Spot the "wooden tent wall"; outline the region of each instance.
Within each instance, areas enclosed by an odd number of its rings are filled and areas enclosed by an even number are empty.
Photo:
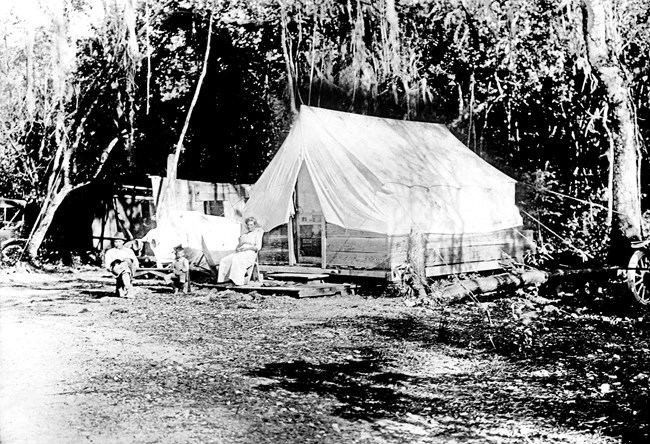
[[[514,228],[488,233],[455,235],[433,234],[423,234],[421,239],[426,275],[430,277],[500,268],[500,261],[509,257],[522,263],[524,252],[528,249],[534,248],[530,232]],[[408,236],[388,236],[376,233],[348,229],[328,223],[326,223],[326,255],[327,261],[324,268],[355,269],[362,275],[364,270],[375,271],[385,271],[388,276],[394,268],[406,263],[409,243]],[[262,250],[260,252],[260,263],[268,265],[289,265],[289,242],[287,234],[287,225],[282,225],[265,234]]]
[[[420,239],[414,240],[423,244],[422,253],[424,257],[425,272],[427,277],[488,270],[500,268],[500,262],[507,258],[522,263],[525,250],[534,248],[531,231],[523,231],[519,228],[510,228],[502,230],[486,233],[452,234],[423,234]],[[405,263],[407,258],[408,240],[407,236],[395,236],[390,239],[390,253],[391,269]]]
[[[334,267],[350,267],[375,270],[390,270],[390,252],[388,248],[389,242],[388,236],[382,234],[358,230],[350,230],[327,222],[326,227],[327,251],[327,265]]]
[[[367,269],[389,270],[390,261],[389,260],[388,237],[380,234],[356,230],[349,230],[333,224],[326,223],[326,267],[335,267]],[[287,224],[277,227],[264,235],[263,246],[259,254],[260,263],[267,264],[289,265],[289,242]]]
[[[276,227],[271,231],[264,234],[262,249],[260,251],[258,257],[260,264],[279,265],[289,265],[289,242],[287,232],[287,224]]]

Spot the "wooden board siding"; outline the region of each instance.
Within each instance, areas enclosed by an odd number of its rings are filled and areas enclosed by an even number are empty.
[[[481,271],[499,268],[499,261],[511,256],[517,262],[522,262],[524,252],[532,247],[531,233],[515,228],[490,233],[457,235],[422,234],[423,250],[426,275],[431,277],[459,273]],[[326,227],[326,268],[333,269],[369,270],[375,272],[385,271],[390,274],[391,269],[406,262],[408,246],[408,236],[397,236],[389,237],[381,234],[357,230],[349,230],[327,222]],[[260,253],[260,263],[268,265],[276,264],[281,265],[288,264],[288,247],[287,228],[285,224],[265,234],[263,247]],[[313,265],[321,266],[320,260],[314,258]],[[312,263],[305,260],[305,264]]]
[[[513,228],[489,233],[454,235],[431,234],[423,235],[425,270],[427,276],[437,276],[465,272],[480,271],[499,268],[499,261],[509,257],[522,263],[525,250],[533,247],[530,238],[530,233],[526,233],[517,228]],[[408,243],[407,236],[400,236],[391,238],[390,246],[392,267],[406,262]]]
[[[388,270],[390,265],[388,250],[388,237],[382,234],[358,230],[349,230],[333,224],[326,223],[326,249],[327,267],[345,267],[361,269],[378,270]]]
[[[499,269],[501,266],[499,260],[488,260],[486,261],[461,263],[457,264],[443,265],[432,267],[426,267],[426,276],[429,277],[443,276],[461,273],[468,273]]]
[[[364,238],[381,238],[385,239],[387,236],[384,234],[367,231],[347,229],[337,225],[327,222],[326,227],[328,237],[341,237]]]
[[[390,272],[386,270],[350,269],[351,268],[325,268],[310,266],[296,265],[292,266],[286,265],[260,265],[260,271],[265,274],[270,273],[313,273],[320,274],[324,273],[335,276],[344,276],[367,277],[386,279],[390,278]]]
[[[289,244],[287,232],[287,225],[282,225],[275,228],[269,232],[264,234],[262,245],[262,249],[260,250],[258,259],[261,264],[288,264],[289,260]]]
[[[347,230],[337,225],[326,223],[326,267],[337,267],[374,270],[389,270],[389,261],[387,245],[387,236],[375,233],[358,230]],[[265,234],[262,248],[259,255],[259,260],[261,264],[269,265],[274,264],[288,264],[288,246],[287,225],[282,225]],[[300,263],[322,266],[321,257],[314,257],[303,256]]]

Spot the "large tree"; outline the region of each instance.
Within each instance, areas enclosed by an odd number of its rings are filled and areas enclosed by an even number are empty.
[[[614,260],[626,257],[617,253],[620,249],[622,254],[629,250],[629,242],[641,238],[641,207],[639,174],[640,150],[638,132],[629,80],[631,76],[624,64],[624,59],[621,53],[624,47],[619,31],[620,24],[610,1],[602,0],[583,0],[586,17],[584,35],[589,61],[597,77],[604,85],[608,107],[606,118],[611,147],[610,153],[612,176],[611,188],[613,217],[612,222],[612,243]]]
[[[139,60],[135,21],[134,0],[119,0],[103,3],[103,11],[97,3],[73,2],[60,0],[41,5],[39,12],[45,18],[41,24],[28,23],[25,27],[25,66],[24,103],[28,112],[23,121],[24,128],[21,143],[30,158],[40,165],[40,187],[35,190],[41,203],[40,210],[29,236],[26,252],[32,259],[36,256],[59,207],[71,192],[90,183],[100,175],[113,149],[119,145],[129,152],[133,141],[133,80]],[[79,24],[96,27],[93,35],[79,35]],[[80,60],[85,57],[92,60],[85,72],[79,69]],[[33,53],[33,38],[39,39],[41,53]],[[93,23],[90,16],[99,14],[103,19],[98,23]],[[37,64],[47,69],[36,70]]]

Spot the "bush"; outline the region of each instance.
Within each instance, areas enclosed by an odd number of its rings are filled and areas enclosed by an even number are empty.
[[[537,250],[526,255],[526,263],[539,267],[549,267],[561,265],[572,266],[587,266],[605,262],[610,242],[606,208],[601,201],[605,190],[592,188],[588,186],[581,187],[581,195],[570,198],[570,193],[565,191],[553,172],[539,170],[523,175],[524,190],[520,195],[520,204],[524,213],[525,227],[537,231]]]

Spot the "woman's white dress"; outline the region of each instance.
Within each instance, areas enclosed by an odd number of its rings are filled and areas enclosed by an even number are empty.
[[[257,252],[261,249],[262,243],[263,231],[260,227],[240,236],[239,245],[249,244],[256,247],[256,251],[248,250],[233,253],[220,260],[218,274],[218,282],[225,282],[230,280],[237,285],[245,285],[246,270],[254,264],[257,257]]]

